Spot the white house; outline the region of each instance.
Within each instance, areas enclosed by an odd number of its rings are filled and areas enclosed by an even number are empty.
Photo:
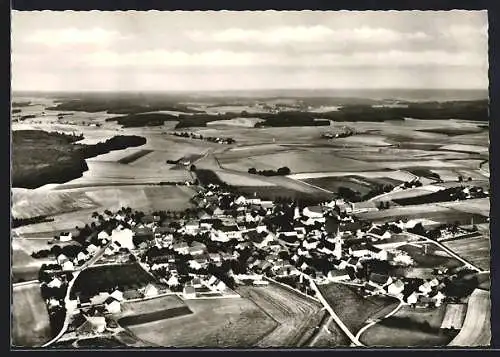
[[[58,300],[54,298],[51,298],[47,300],[48,302],[49,307],[51,308],[60,306],[60,304],[59,300]]]
[[[388,293],[392,295],[397,296],[401,294],[403,292],[404,288],[404,283],[400,280],[398,279],[388,286]]]
[[[72,240],[72,234],[71,232],[67,232],[65,233],[61,233],[59,237],[59,240],[62,242],[67,242]]]
[[[196,298],[196,292],[194,287],[186,284],[183,289],[183,295],[184,299],[192,299]]]
[[[114,298],[110,296],[104,303],[105,307],[105,309],[110,313],[117,313],[121,312],[121,305],[119,301]]]
[[[144,289],[144,293],[143,291],[144,297],[152,297],[157,296],[159,292],[156,286],[152,285],[153,284],[148,284]]]
[[[74,270],[74,266],[73,262],[68,260],[69,261],[65,261],[62,265],[62,270],[65,271],[70,271]]]
[[[303,210],[302,214],[307,217],[314,219],[315,218],[322,218],[323,216],[323,208],[320,206],[311,206],[309,207],[305,207]]]
[[[115,242],[119,243],[121,247],[131,250],[135,248],[135,246],[133,242],[133,238],[134,234],[133,231],[127,228],[125,229],[117,229],[119,228],[112,230],[111,238],[113,242]]]
[[[427,282],[426,282],[419,286],[419,291],[424,294],[429,294],[432,290],[431,284],[430,284]]]
[[[110,238],[109,234],[104,230],[100,232],[99,232],[97,237],[99,240],[106,239],[106,240]]]
[[[93,244],[91,244],[86,248],[88,252],[92,254],[98,251],[99,249],[98,247]]]
[[[110,296],[111,297],[119,301],[123,301],[124,299],[123,292],[117,289],[111,293]]]
[[[195,235],[199,232],[199,228],[200,226],[198,221],[190,221],[185,224],[184,229],[186,233],[187,234],[191,235]]]
[[[104,331],[106,327],[106,322],[104,317],[102,316],[87,316],[86,318],[89,323],[93,326],[95,331],[99,333],[105,332]]]
[[[187,243],[185,242],[181,242],[173,245],[173,250],[177,252],[178,254],[182,254],[184,255],[189,253],[189,247]]]
[[[307,250],[315,249],[319,243],[319,241],[318,240],[314,240],[308,239],[302,242],[303,247]]]
[[[88,255],[86,254],[82,251],[78,253],[76,258],[79,262],[84,261],[86,261],[88,259]]]
[[[436,295],[432,297],[435,302],[435,306],[438,307],[441,305],[446,296],[439,291]]]
[[[418,300],[418,295],[414,292],[408,296],[406,302],[411,305],[412,304],[416,304]]]
[[[63,283],[59,278],[55,277],[47,284],[47,287],[52,288],[59,288],[61,287]]]
[[[188,265],[189,263],[189,267],[195,270],[199,270],[202,269],[202,265],[195,260],[193,259],[191,260],[189,260]]]
[[[58,255],[56,259],[58,263],[59,264],[61,265],[69,260],[67,256],[61,253],[62,254]]]
[[[171,275],[167,282],[167,285],[170,287],[178,286],[179,285],[179,281],[177,276],[173,275]]]
[[[76,300],[68,300],[65,305],[65,307],[69,314],[73,314],[76,310],[78,306],[78,300],[74,299]]]

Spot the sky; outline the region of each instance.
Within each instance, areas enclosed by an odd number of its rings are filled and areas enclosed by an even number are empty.
[[[160,12],[44,11],[38,12],[12,11],[12,90],[74,91],[187,91],[275,89],[386,89],[390,88],[459,89],[488,89],[488,24],[486,11],[234,11]]]

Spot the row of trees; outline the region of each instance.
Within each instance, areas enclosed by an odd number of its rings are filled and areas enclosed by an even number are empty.
[[[187,138],[202,140],[213,142],[228,144],[232,144],[236,141],[232,138],[226,138],[216,137],[204,136],[200,134],[198,134],[187,132],[174,132],[170,134],[172,135]]]
[[[254,174],[264,176],[285,176],[290,174],[291,170],[287,167],[281,167],[276,170],[261,170],[259,171],[254,168],[247,169],[249,174]]]

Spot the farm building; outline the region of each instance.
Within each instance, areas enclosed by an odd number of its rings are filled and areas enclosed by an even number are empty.
[[[116,299],[110,296],[104,301],[105,309],[110,313],[119,313],[121,310],[121,306],[120,302]]]
[[[196,298],[196,295],[195,288],[191,285],[186,284],[183,289],[183,297],[186,299],[191,299]]]
[[[143,293],[144,297],[153,297],[158,295],[159,293],[158,288],[152,284],[150,283],[144,288]]]
[[[60,234],[59,239],[62,242],[67,242],[72,240],[72,233],[70,232],[65,232]]]

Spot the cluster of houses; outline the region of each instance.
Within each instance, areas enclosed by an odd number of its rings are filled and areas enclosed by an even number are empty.
[[[244,264],[245,273],[227,272],[237,283],[268,284],[266,277],[302,284],[307,277],[319,284],[330,282],[342,282],[360,286],[366,295],[379,294],[391,295],[412,306],[440,306],[445,298],[442,277],[436,277],[425,279],[366,271],[366,264],[375,261],[398,267],[411,267],[414,263],[412,257],[398,247],[414,239],[403,232],[411,223],[397,222],[390,225],[363,225],[352,217],[353,205],[340,199],[314,206],[300,207],[292,203],[280,203],[235,195],[212,183],[201,189],[193,199],[197,206],[195,214],[176,220],[163,220],[158,216],[142,216],[139,220],[120,211],[107,217],[117,222],[115,229],[97,232],[97,244],[87,244],[73,260],[61,254],[56,258],[63,271],[71,271],[85,263],[99,250],[104,258],[112,259],[133,253],[144,268],[160,278],[161,282],[187,300],[203,296],[221,296],[235,293],[219,278],[205,270],[210,266],[222,267],[234,262]],[[161,293],[155,284],[148,284],[135,296],[130,296],[119,290],[100,293],[83,304],[77,300],[70,301],[65,309],[79,316],[83,308],[98,307],[103,314],[87,315],[82,322],[82,334],[90,329],[95,332],[106,328],[102,323],[104,314],[120,313],[123,301],[128,299],[154,297]],[[188,267],[189,273],[178,273],[180,259]],[[48,284],[61,287],[65,282],[56,277]],[[64,302],[49,298],[48,306],[58,306]],[[60,236],[61,241],[71,240],[71,235],[64,233]],[[159,254],[146,256],[154,248]],[[221,247],[220,251],[214,251],[213,247]]]

